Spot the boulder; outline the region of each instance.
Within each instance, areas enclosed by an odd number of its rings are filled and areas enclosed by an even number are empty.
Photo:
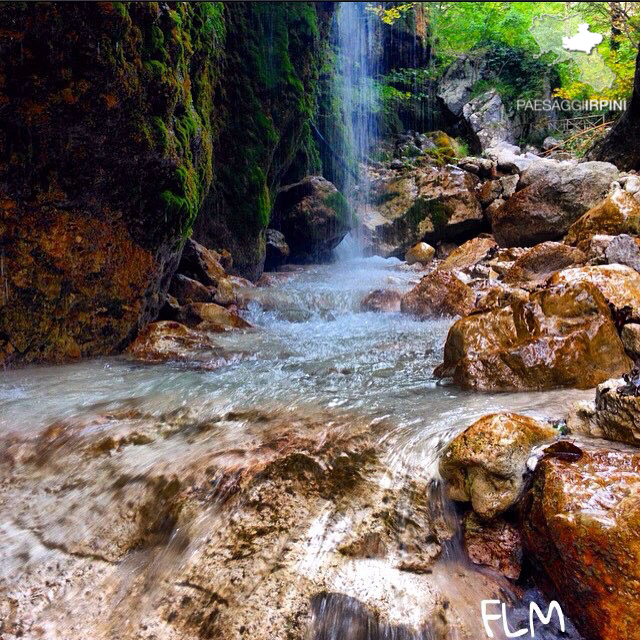
[[[554,273],[571,266],[583,264],[587,261],[586,255],[578,249],[558,242],[549,241],[537,245],[529,249],[522,255],[516,259],[512,266],[504,275],[503,279],[505,283],[529,287],[534,287],[545,282]]]
[[[351,211],[346,200],[333,184],[320,176],[308,176],[299,182],[282,188],[278,193],[274,206],[273,227],[285,235],[290,251],[289,260],[299,263],[329,261],[333,250],[349,231],[351,222]]]
[[[613,376],[619,376],[630,368],[631,362],[625,353],[604,297],[594,285],[588,282],[575,282],[571,284],[553,286],[533,293],[525,298],[515,296],[508,305],[461,318],[451,327],[445,344],[444,363],[434,371],[437,376],[453,376],[455,382],[464,388],[482,390],[548,389],[558,387],[590,388]]]
[[[190,329],[184,325],[173,321],[159,321],[151,324],[136,339],[127,349],[127,353],[137,360],[151,363],[168,362],[183,362],[200,369],[215,369],[228,362],[222,349],[216,345],[206,333]]]
[[[626,234],[622,234],[613,237],[607,244],[604,250],[606,261],[610,264],[620,264],[628,266],[635,270],[640,272],[640,238],[631,236]]]
[[[542,146],[543,151],[549,151],[554,148],[559,146],[564,142],[557,138],[551,136],[547,136],[543,141]]]
[[[494,148],[502,142],[515,143],[517,137],[514,128],[513,124],[507,116],[500,94],[496,90],[492,89],[466,103],[463,108],[463,116],[469,128],[476,138],[481,149]]]
[[[626,350],[635,361],[640,358],[640,324],[631,323],[623,326],[621,333],[621,339]]]
[[[623,234],[640,235],[640,204],[628,193],[619,189],[592,207],[569,227],[565,240],[569,244],[577,246],[583,250],[587,249],[592,238],[596,235],[616,235]]]
[[[180,305],[186,304],[192,302],[211,302],[213,297],[212,290],[201,283],[182,274],[175,274],[171,282],[169,289],[169,293],[177,300]]]
[[[290,250],[283,233],[274,229],[267,229],[266,234],[266,251],[264,267],[265,271],[273,271],[287,260],[290,254]]]
[[[190,303],[182,308],[179,320],[188,326],[210,331],[216,332],[239,328],[249,328],[251,325],[235,312],[217,304],[213,303]]]
[[[454,116],[461,116],[465,105],[471,96],[473,88],[481,76],[486,66],[485,60],[476,56],[471,57],[464,55],[457,58],[453,63],[449,65],[439,85],[437,94]]]
[[[497,241],[501,246],[528,246],[549,240],[556,240],[562,238],[573,223],[604,198],[608,191],[612,181],[616,179],[618,172],[614,165],[594,161],[575,165],[570,164],[561,170],[559,168],[544,174],[528,186],[518,191],[490,216],[491,226]]]
[[[438,270],[423,277],[418,285],[401,298],[401,311],[422,317],[466,315],[473,309],[475,297],[472,290],[459,279],[449,272]]]
[[[219,305],[226,306],[233,305],[236,301],[236,296],[233,284],[229,277],[219,279],[214,298],[214,302]]]
[[[478,190],[478,196],[483,208],[488,206],[497,199],[501,197],[503,191],[501,183],[499,179],[494,180],[490,180],[483,183]]]
[[[440,473],[446,484],[448,495],[453,501],[470,502],[475,513],[484,520],[491,519],[503,513],[516,503],[524,490],[527,471],[527,462],[534,447],[555,438],[556,433],[552,428],[528,417],[512,413],[497,413],[482,417],[454,439],[444,451],[439,464]]]
[[[370,237],[375,250],[382,255],[403,257],[406,251],[417,242],[423,241],[433,244],[442,240],[448,241],[481,231],[484,221],[481,207],[475,189],[479,181],[476,176],[453,166],[448,165],[439,169],[431,166],[408,168],[400,172],[387,172],[370,181],[370,203],[358,210],[358,216]]]
[[[486,258],[492,250],[496,248],[497,246],[492,236],[488,235],[481,235],[466,242],[452,251],[438,267],[439,270],[450,271],[454,271],[467,269],[475,265]]]
[[[221,263],[221,255],[218,253],[203,246],[192,239],[188,239],[185,245],[178,268],[179,273],[208,286],[217,286],[218,280],[226,276],[226,272]]]
[[[566,269],[553,275],[549,283],[553,285],[560,284],[589,283],[597,288],[614,311],[617,319],[626,321],[633,320],[640,320],[640,274],[633,269],[624,265],[613,264],[609,265],[586,266]]]
[[[405,254],[405,261],[410,265],[417,263],[420,263],[425,265],[432,261],[435,255],[435,248],[424,242],[420,242],[411,247]]]
[[[635,395],[635,386],[630,393],[630,385],[620,378],[613,378],[597,386],[595,402],[582,402],[575,405],[571,409],[567,423],[573,431],[591,436],[633,445],[640,446],[640,397]]]
[[[482,178],[493,178],[497,177],[495,162],[488,158],[474,157],[468,156],[470,157],[465,157],[458,160],[457,165],[464,170],[474,174]]]
[[[515,580],[519,578],[522,566],[523,552],[520,531],[512,524],[499,517],[487,522],[481,520],[472,510],[465,516],[463,524],[463,536],[464,546],[471,561],[475,564],[493,569],[508,578]]]
[[[374,290],[365,297],[361,303],[361,307],[363,311],[386,312],[400,312],[402,295],[399,292],[390,290]]]
[[[523,541],[536,566],[549,580],[548,595],[556,598],[584,636],[590,640],[627,640],[639,638],[640,602],[639,594],[640,570],[640,453],[606,450],[585,451],[578,460],[567,460],[551,456],[544,459],[537,466],[532,487],[526,499],[523,520]]]
[[[495,163],[499,171],[510,174],[518,174],[524,171],[534,163],[540,160],[538,157],[530,153],[523,154],[520,148],[516,145],[505,142],[499,142],[496,146],[485,149],[485,155]]]

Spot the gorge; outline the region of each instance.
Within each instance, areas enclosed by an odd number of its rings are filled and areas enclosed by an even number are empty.
[[[0,639],[470,640],[513,637],[517,629],[542,640],[640,640],[640,427],[640,162],[633,142],[640,78],[627,63],[636,56],[635,7],[627,8],[629,41],[604,53],[621,52],[620,90],[629,90],[630,110],[616,121],[561,136],[561,124],[511,109],[516,92],[576,92],[575,84],[526,47],[531,16],[550,11],[567,20],[563,3],[442,3],[222,2],[6,3],[0,6],[0,210]],[[451,44],[477,27],[485,35],[471,47]],[[504,603],[502,616],[486,617],[485,602]],[[499,23],[514,45],[485,33]],[[563,614],[545,617],[552,601]]]

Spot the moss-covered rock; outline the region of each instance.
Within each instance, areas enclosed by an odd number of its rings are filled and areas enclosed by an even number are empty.
[[[214,101],[220,115],[220,132],[215,155],[215,185],[198,220],[196,235],[207,246],[230,249],[234,259],[234,270],[253,279],[260,275],[265,257],[265,232],[280,183],[302,145],[310,141],[309,121],[314,110],[316,84],[331,8],[328,3],[300,2],[273,3],[253,2],[237,2],[224,4],[224,15],[227,32],[225,59],[225,76],[222,90]]]
[[[0,194],[3,276],[0,312],[0,361],[56,360],[118,351],[158,312],[181,250],[212,181],[212,100],[219,73],[224,31],[222,3],[14,3],[1,5],[0,62]]]

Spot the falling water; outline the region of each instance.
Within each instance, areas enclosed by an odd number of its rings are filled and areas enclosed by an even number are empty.
[[[355,212],[361,211],[369,205],[369,184],[367,169],[370,151],[378,138],[377,116],[380,105],[379,87],[377,81],[380,59],[380,19],[368,10],[366,2],[341,2],[335,17],[333,36],[333,45],[337,54],[338,68],[335,90],[343,111],[344,117],[347,156],[353,166],[351,171],[347,171],[344,191]],[[364,239],[356,217],[352,222],[353,230],[336,251],[338,258],[352,258],[363,253]]]

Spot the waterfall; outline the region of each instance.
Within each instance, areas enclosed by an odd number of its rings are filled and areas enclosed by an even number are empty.
[[[366,214],[370,193],[367,166],[370,152],[378,137],[378,115],[380,108],[379,86],[377,82],[380,60],[380,19],[367,9],[365,2],[341,2],[336,13],[331,42],[336,53],[337,72],[334,90],[344,118],[344,154],[351,167],[346,172],[344,191],[355,213],[352,223],[353,229],[336,251],[338,259],[352,258],[363,254],[365,241],[361,227],[358,223],[358,215]]]

